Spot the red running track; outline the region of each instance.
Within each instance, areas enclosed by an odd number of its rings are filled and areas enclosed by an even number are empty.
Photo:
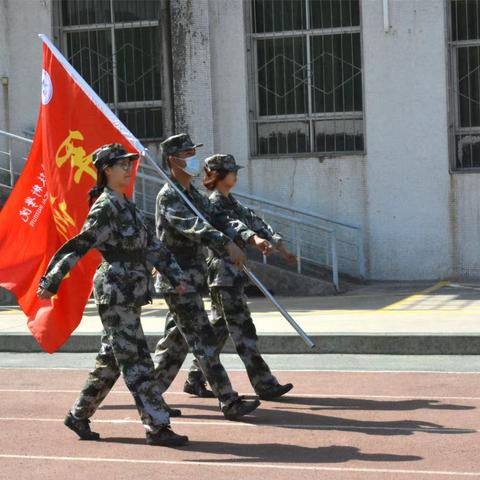
[[[0,369],[0,479],[73,479],[109,477],[116,479],[159,478],[163,480],[190,478],[198,480],[259,478],[284,480],[317,478],[332,480],[404,480],[480,478],[480,417],[480,374],[341,372],[277,372],[280,381],[295,383],[295,389],[280,402],[263,402],[260,408],[243,422],[225,422],[214,400],[197,399],[181,393],[184,371],[165,397],[171,405],[182,409],[183,416],[172,421],[175,432],[189,435],[191,442],[188,447],[173,449],[145,446],[143,430],[129,393],[121,380],[92,420],[92,427],[103,436],[100,442],[81,442],[62,423],[64,415],[73,402],[87,375],[85,370]],[[252,393],[244,372],[230,372],[234,385],[242,393]]]

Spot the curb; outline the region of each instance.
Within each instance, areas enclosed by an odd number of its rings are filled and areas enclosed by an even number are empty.
[[[401,355],[475,355],[480,354],[480,334],[459,335],[397,334],[382,334],[360,335],[342,334],[310,335],[317,347],[309,349],[298,335],[284,335],[266,334],[259,336],[259,348],[262,353],[269,354],[376,354]],[[31,334],[8,333],[0,335],[0,352],[25,353],[42,352],[43,350]],[[70,353],[79,353],[98,352],[100,345],[100,334],[75,334],[63,345],[59,352]],[[153,352],[161,334],[146,334],[149,349]],[[223,353],[236,353],[233,345],[229,338]]]

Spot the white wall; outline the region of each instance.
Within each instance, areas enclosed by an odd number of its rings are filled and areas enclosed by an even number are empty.
[[[418,279],[442,277],[450,272],[449,173],[447,109],[445,9],[443,0],[390,0],[392,29],[387,35],[383,29],[382,1],[366,0],[363,4],[364,74],[366,114],[366,129],[368,201],[368,227],[370,258],[370,275],[374,278]]]
[[[51,36],[52,28],[51,0],[5,0],[6,6],[8,26],[7,32],[10,61],[9,93],[10,99],[10,117],[11,131],[21,133],[35,128],[40,102],[41,75],[42,59],[42,44],[38,36],[40,32]]]
[[[51,0],[3,0],[0,4],[0,76],[8,75],[8,87],[1,87],[5,96],[5,88],[8,88],[8,107],[5,111],[3,98],[0,99],[0,124],[13,133],[23,135],[28,131],[33,131],[36,125],[40,103],[42,56],[42,44],[37,33],[44,33],[51,35],[52,25]],[[25,153],[25,145],[14,142],[12,147],[20,159]],[[14,167],[17,171],[21,171],[22,164],[17,162]]]
[[[480,174],[476,173],[461,174],[458,173],[451,176],[450,205],[449,214],[450,214],[452,245],[452,276],[465,277],[480,278]]]
[[[384,33],[382,0],[366,0],[362,1],[366,137],[366,156],[352,156],[328,158],[321,163],[315,158],[249,159],[248,142],[247,78],[245,32],[242,3],[234,0],[217,0],[210,2],[210,18],[215,150],[232,152],[248,169],[242,176],[239,188],[253,193],[314,211],[335,219],[349,222],[362,226],[365,232],[368,276],[377,279],[432,279],[451,273],[453,245],[447,126],[447,105],[445,5],[444,0],[390,0],[392,31]]]

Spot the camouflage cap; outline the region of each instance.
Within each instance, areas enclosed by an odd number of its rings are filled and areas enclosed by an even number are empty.
[[[126,158],[130,160],[135,160],[139,158],[139,153],[128,153],[122,144],[116,143],[107,144],[100,147],[93,152],[93,163],[96,168],[100,171],[114,164],[119,160]]]
[[[243,167],[236,164],[235,158],[229,154],[216,154],[209,157],[204,161],[206,166],[209,171],[221,170],[230,171],[237,171]]]
[[[161,143],[161,147],[164,154],[169,155],[173,155],[176,153],[197,148],[203,146],[203,144],[194,144],[188,134],[183,133],[175,135],[169,137]]]

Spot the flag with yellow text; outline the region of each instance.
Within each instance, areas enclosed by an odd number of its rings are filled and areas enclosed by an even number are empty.
[[[24,169],[7,202],[0,213],[0,285],[15,294],[20,306],[28,318],[28,327],[43,349],[51,353],[60,348],[79,324],[92,289],[92,279],[101,257],[96,251],[89,252],[64,279],[56,296],[49,300],[39,300],[36,295],[39,279],[44,273],[50,259],[62,244],[79,232],[88,213],[88,192],[96,181],[96,171],[92,162],[92,152],[101,145],[115,142],[123,144],[128,151],[141,153],[144,148],[98,97],[48,39],[43,37],[43,62],[40,112],[32,148]],[[135,176],[132,175],[131,193]]]

